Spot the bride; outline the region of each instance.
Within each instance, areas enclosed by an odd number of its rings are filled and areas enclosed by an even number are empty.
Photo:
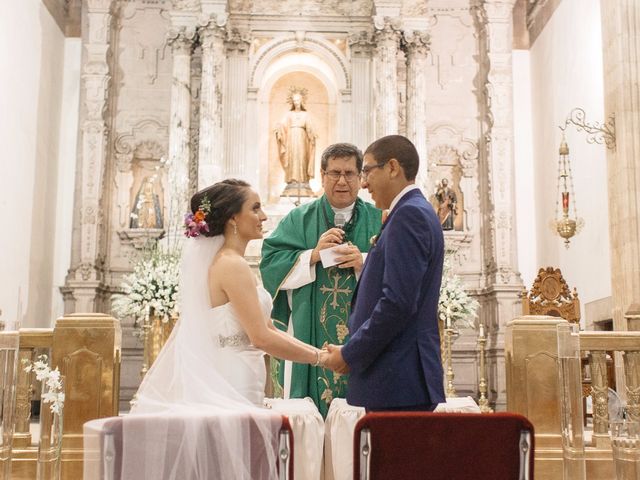
[[[266,218],[258,195],[245,181],[225,180],[196,193],[191,200],[191,213],[185,216],[186,240],[183,249],[180,276],[180,318],[167,342],[141,384],[130,414],[123,419],[122,478],[193,479],[275,479],[275,445],[282,417],[263,407],[266,373],[264,352],[277,358],[322,366],[327,354],[276,329],[270,319],[271,297],[258,283],[243,255],[249,240],[262,238],[262,225]]]

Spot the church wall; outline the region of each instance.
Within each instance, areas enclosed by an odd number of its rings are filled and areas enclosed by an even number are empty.
[[[606,163],[605,146],[588,144],[586,134],[571,126],[567,129],[566,138],[569,147],[578,214],[586,221],[581,233],[572,238],[569,249],[565,248],[563,240],[551,231],[549,223],[554,216],[556,207],[558,156],[561,134],[558,125],[562,125],[572,108],[580,107],[585,110],[588,122],[604,121],[602,47],[600,17],[600,3],[596,0],[565,0],[559,6],[530,50],[531,58],[531,75],[533,138],[535,174],[534,180],[536,212],[535,219],[537,238],[537,267],[548,266],[560,267],[568,284],[576,287],[584,310],[585,303],[611,295]]]
[[[77,136],[80,89],[81,51],[82,46],[80,38],[65,38],[64,65],[64,76],[62,86],[58,158],[59,159],[57,184],[55,238],[51,313],[50,317],[52,321],[64,314],[64,303],[60,288],[64,286],[71,260],[72,226],[75,176],[76,172]]]
[[[538,262],[536,255],[537,247],[536,213],[537,207],[535,200],[534,179],[534,139],[532,135],[532,106],[531,83],[530,54],[529,50],[514,50],[513,55],[514,115],[514,146],[516,213],[518,256],[518,265],[524,285],[531,285],[537,274]]]
[[[14,319],[20,310],[23,315],[22,326],[49,326],[53,319],[51,311],[54,261],[54,234],[58,213],[56,209],[58,169],[60,165],[59,152],[59,135],[61,123],[63,74],[65,51],[65,37],[41,1],[32,1],[4,3],[0,13],[0,84],[2,93],[0,136],[3,152],[0,168],[0,222],[3,226],[3,233],[0,237],[0,250],[2,254],[2,270],[0,274],[0,307],[3,319]],[[67,160],[75,164],[75,157]],[[70,115],[77,115],[74,110]]]

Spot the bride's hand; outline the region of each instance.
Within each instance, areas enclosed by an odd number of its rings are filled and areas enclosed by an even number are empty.
[[[329,353],[327,349],[323,348],[320,352],[320,355],[319,366],[325,368],[326,362],[329,356]]]

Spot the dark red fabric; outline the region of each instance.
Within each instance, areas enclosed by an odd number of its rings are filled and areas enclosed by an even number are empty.
[[[532,424],[523,416],[509,413],[475,414],[410,412],[378,412],[365,415],[356,425],[354,440],[354,479],[360,479],[360,438],[363,428],[371,431],[370,480],[462,480],[466,479],[481,480],[518,480],[520,456],[519,446],[521,431],[528,430],[531,434],[531,446],[529,468],[531,480],[533,477],[533,449],[534,433]]]

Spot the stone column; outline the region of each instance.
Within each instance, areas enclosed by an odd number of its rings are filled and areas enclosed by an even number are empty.
[[[374,139],[374,128],[372,110],[374,99],[372,84],[373,77],[372,64],[372,56],[375,44],[369,32],[364,31],[348,37],[351,51],[352,65],[352,115],[353,133],[352,138],[354,143],[365,149]]]
[[[217,22],[214,17],[200,24],[199,33],[202,50],[202,72],[200,92],[200,118],[198,168],[198,188],[203,188],[222,179],[223,140],[222,119],[222,106],[223,70],[225,54],[224,45],[226,17],[221,17],[225,22]]]
[[[428,162],[427,155],[427,111],[426,107],[427,101],[426,95],[427,89],[426,81],[427,59],[430,39],[426,32],[414,31],[404,37],[407,68],[406,119],[407,136],[415,145],[419,155],[420,161],[417,184],[424,189],[427,185]]]
[[[226,94],[224,104],[225,118],[224,169],[223,176],[231,176],[244,177],[246,173],[245,145],[247,141],[246,122],[248,75],[248,56],[250,44],[249,34],[233,28],[225,42],[227,57],[226,86]]]
[[[479,144],[480,199],[482,212],[486,219],[481,228],[483,265],[485,282],[480,298],[482,309],[482,322],[489,326],[491,372],[495,372],[490,389],[498,410],[504,409],[506,400],[504,378],[504,325],[520,313],[519,291],[523,288],[517,266],[515,215],[515,193],[513,141],[512,38],[512,10],[515,0],[487,0],[477,12],[477,19],[480,36],[479,77],[485,88],[480,94],[481,138]]]
[[[81,104],[79,124],[79,141],[74,212],[73,243],[71,266],[62,291],[65,302],[65,312],[98,312],[102,307],[103,284],[104,240],[102,236],[103,219],[101,207],[105,169],[108,156],[109,118],[108,105],[111,77],[111,62],[110,45],[113,15],[111,0],[87,0],[83,13],[82,43]]]
[[[607,150],[612,289],[614,330],[626,330],[624,316],[634,304],[640,304],[640,97],[637,92],[640,81],[640,66],[638,54],[640,50],[640,4],[635,0],[623,0],[609,2],[602,0],[601,4],[605,100],[605,119],[614,112],[615,116],[616,144],[614,150]]]
[[[165,195],[166,223],[167,236],[170,240],[180,235],[180,220],[183,213],[187,211],[189,196],[190,128],[191,86],[191,55],[196,33],[195,29],[183,28],[169,31],[168,42],[171,47],[173,59],[171,96],[169,138],[168,179],[169,193]]]
[[[382,22],[375,21],[375,40],[376,44],[375,55],[375,74],[376,132],[376,138],[398,133],[398,120],[399,116],[397,78],[397,58],[400,36],[400,31],[393,22],[386,20]]]

